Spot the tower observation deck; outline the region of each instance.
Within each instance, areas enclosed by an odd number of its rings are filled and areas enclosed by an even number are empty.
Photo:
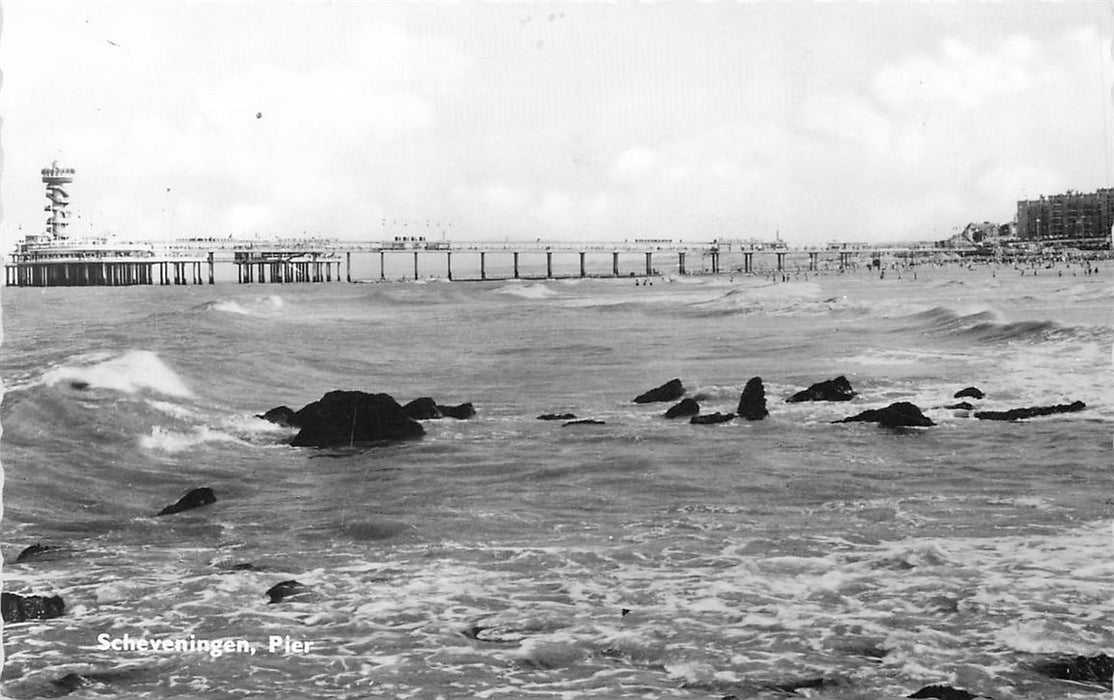
[[[75,172],[73,168],[59,167],[56,160],[51,166],[41,170],[42,181],[46,187],[46,196],[49,202],[43,209],[50,214],[47,220],[46,234],[54,241],[65,240],[68,236],[66,230],[69,224],[70,211],[68,211],[69,199],[67,187],[73,180]]]

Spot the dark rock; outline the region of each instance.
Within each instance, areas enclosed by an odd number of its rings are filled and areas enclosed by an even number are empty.
[[[607,423],[605,421],[594,419],[580,419],[578,420],[570,421],[563,424],[562,427],[581,425],[604,425]]]
[[[764,387],[761,378],[755,377],[748,381],[741,395],[737,409],[737,414],[741,417],[751,421],[762,420],[768,415]]]
[[[909,402],[898,402],[881,409],[871,409],[836,422],[844,423],[853,422],[876,422],[883,426],[892,428],[913,426],[918,427],[924,427],[936,425],[933,421],[924,415],[919,407]]]
[[[100,684],[101,685],[130,682],[152,676],[151,668],[133,667],[115,669],[104,671],[87,671],[79,673],[72,672],[50,682],[50,689],[45,697],[60,697],[84,688]]]
[[[270,409],[266,413],[255,416],[257,417],[280,426],[293,427],[300,427],[295,418],[296,414],[292,409],[284,405]]]
[[[460,404],[456,406],[446,406],[438,405],[437,408],[443,416],[462,420],[474,417],[477,414],[471,402]]]
[[[307,594],[312,590],[303,584],[295,580],[288,580],[276,584],[265,592],[270,598],[269,604],[277,603],[287,598]]]
[[[83,391],[89,388],[90,384],[88,382],[80,380],[72,380],[69,384],[71,388],[79,391]]]
[[[981,697],[964,690],[954,688],[944,685],[929,685],[906,697],[913,698],[924,699],[933,698],[939,700],[971,700],[972,698]]]
[[[319,400],[302,408],[294,415],[301,429],[291,442],[293,446],[324,447],[386,442],[421,437],[425,432],[421,425],[407,417],[398,403],[387,394],[370,394],[360,391],[330,391]]]
[[[1017,408],[1005,411],[979,411],[974,413],[974,418],[986,420],[1010,421],[1048,415],[1082,411],[1087,407],[1083,401],[1076,401],[1070,404],[1065,404],[1040,407]]]
[[[549,421],[560,420],[564,421],[573,420],[577,418],[575,414],[569,413],[563,413],[559,414],[551,413],[549,414],[544,414],[537,416],[537,420]]]
[[[440,419],[442,415],[434,399],[427,397],[421,397],[410,402],[401,407],[403,412],[410,420],[421,420]]]
[[[983,399],[986,395],[978,388],[973,386],[962,389],[954,394],[953,398],[964,398]]]
[[[1043,675],[1053,678],[1101,686],[1108,690],[1112,690],[1112,678],[1114,678],[1114,659],[1104,653],[1094,656],[1078,656],[1039,663],[1035,665],[1035,670]]]
[[[684,395],[684,389],[680,379],[675,378],[659,387],[648,391],[638,396],[634,399],[634,403],[666,402],[679,400]]]
[[[231,566],[230,569],[234,571],[254,571],[260,569],[256,565],[250,562],[246,562],[244,563],[239,563]]]
[[[832,379],[810,385],[808,389],[800,391],[788,398],[786,402],[821,401],[847,401],[852,399],[856,394],[845,376],[841,376]]]
[[[204,487],[191,490],[174,504],[166,507],[156,514],[158,516],[170,515],[212,504],[217,500],[212,489],[208,487]]]
[[[944,407],[945,409],[958,410],[971,410],[975,407],[970,403],[965,401],[956,404],[950,405]]]
[[[786,693],[797,694],[797,691],[803,689],[816,689],[828,687],[839,684],[821,677],[804,679],[783,683],[772,685],[773,689]]]
[[[717,412],[712,414],[693,416],[690,420],[690,424],[715,424],[727,422],[731,420],[736,416],[732,413],[723,413]]]
[[[24,596],[6,592],[0,593],[0,615],[5,623],[16,623],[31,619],[49,619],[58,617],[64,614],[65,605],[61,596]]]
[[[52,546],[36,543],[22,550],[16,558],[15,563],[20,563],[33,560],[39,560],[49,558],[58,552],[59,548]]]
[[[697,415],[700,410],[700,406],[694,399],[686,398],[668,409],[664,415],[668,419]]]

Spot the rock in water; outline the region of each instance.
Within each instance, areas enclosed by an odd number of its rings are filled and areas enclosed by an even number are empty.
[[[933,421],[924,415],[919,407],[909,402],[898,402],[881,409],[875,409],[864,411],[854,416],[836,422],[846,423],[851,422],[876,422],[883,426],[892,428],[899,427],[926,427],[935,425]]]
[[[693,416],[690,420],[690,424],[715,424],[727,422],[731,420],[736,416],[732,413],[723,413],[718,412],[711,414]]]
[[[974,698],[979,697],[967,691],[943,685],[929,685],[907,696],[908,698],[925,699],[948,700],[971,700]]]
[[[388,394],[371,394],[360,391],[330,391],[319,400],[304,407],[294,415],[302,428],[290,443],[295,446],[330,447],[370,443],[380,443],[421,437],[424,433],[422,426],[406,416],[401,406]]]
[[[441,413],[434,399],[427,397],[420,397],[402,406],[402,410],[405,415],[412,420],[424,420],[437,419],[441,418]]]
[[[269,604],[277,603],[287,598],[309,593],[311,589],[302,583],[295,580],[287,580],[279,583],[267,590],[265,594],[270,597]]]
[[[982,399],[986,396],[979,388],[971,386],[973,387],[967,387],[955,393],[953,398],[965,398]]]
[[[4,591],[0,596],[0,615],[5,623],[15,623],[33,619],[49,619],[58,617],[64,614],[65,605],[61,596],[23,596]]]
[[[591,419],[579,419],[563,423],[562,427],[582,425],[604,425],[607,423],[603,420]]]
[[[852,399],[856,394],[845,376],[842,375],[833,379],[810,385],[808,389],[800,391],[788,398],[786,402],[821,401],[847,401]]]
[[[296,421],[295,412],[287,406],[283,405],[268,410],[265,414],[257,415],[256,417],[281,426],[294,427],[299,427]]]
[[[574,420],[578,417],[572,413],[551,413],[547,414],[544,414],[537,416],[537,420],[548,421],[560,420],[565,421]]]
[[[1092,657],[1080,656],[1039,663],[1036,667],[1037,672],[1052,678],[1102,686],[1107,690],[1111,690],[1114,677],[1114,659],[1104,653]]]
[[[953,410],[971,410],[975,407],[971,403],[964,401],[956,404],[948,405],[943,408]]]
[[[740,398],[737,410],[737,414],[741,417],[751,421],[762,420],[768,415],[764,387],[761,378],[753,377],[746,384]]]
[[[217,501],[214,491],[208,487],[203,487],[191,490],[177,502],[162,509],[156,516],[172,515],[180,512],[197,508],[212,504]]]
[[[664,415],[665,418],[670,419],[695,415],[699,413],[700,407],[696,400],[690,398],[686,398],[668,409]]]
[[[57,547],[35,543],[22,550],[16,558],[15,563],[20,563],[29,561],[49,558],[58,552]]]
[[[684,389],[680,379],[675,378],[659,387],[648,391],[638,396],[634,399],[634,403],[666,402],[679,400],[684,393]]]
[[[437,407],[442,416],[463,420],[471,418],[475,416],[476,412],[472,403],[469,402],[460,404],[456,406],[446,406],[438,405]]]
[[[1077,412],[1086,409],[1086,404],[1081,401],[1076,401],[1071,404],[1067,404],[1039,407],[1018,408],[1005,411],[978,411],[974,413],[975,419],[1009,421],[1062,413]]]

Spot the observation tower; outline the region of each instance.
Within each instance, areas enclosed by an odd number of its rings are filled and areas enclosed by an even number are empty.
[[[52,241],[65,241],[68,237],[66,229],[69,224],[69,196],[66,188],[73,180],[75,172],[73,168],[59,167],[56,160],[50,167],[41,169],[41,178],[46,188],[46,196],[49,202],[43,210],[49,213],[46,232]]]

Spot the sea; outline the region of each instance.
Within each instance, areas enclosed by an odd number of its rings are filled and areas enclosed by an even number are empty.
[[[934,683],[995,698],[1104,698],[1110,686],[1052,679],[1037,671],[1048,660],[1114,653],[1114,480],[1112,476],[1114,265],[1108,262],[1047,265],[932,265],[809,272],[466,282],[430,279],[331,283],[2,290],[3,590],[64,598],[64,616],[5,625],[1,691],[6,697],[141,698],[900,698]],[[391,446],[290,447],[293,431],[257,417],[279,404],[298,409],[336,388],[475,405],[474,418],[424,421],[425,437]],[[706,426],[663,418],[669,403],[636,404],[633,397],[677,377],[704,413],[733,411],[752,376],[764,383],[770,416]],[[902,430],[836,420],[898,401],[914,402],[936,425]],[[796,391],[842,374],[858,394],[849,402],[785,402]],[[1086,410],[1010,422],[977,420],[973,412],[1078,402]],[[165,517],[155,514],[199,486],[214,489],[215,504]],[[955,408],[955,393],[972,385],[986,393],[973,410]],[[272,603],[266,591],[292,579],[305,586],[301,594]],[[538,420],[546,413],[570,413],[594,425]],[[16,564],[19,551],[38,543],[46,554]]]

